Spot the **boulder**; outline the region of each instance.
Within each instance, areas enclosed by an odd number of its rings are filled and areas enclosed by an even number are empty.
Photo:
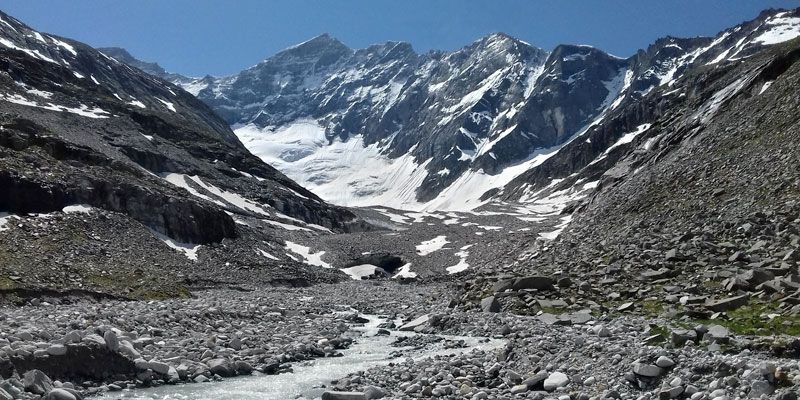
[[[237,374],[242,375],[248,375],[252,373],[253,369],[252,365],[249,363],[245,361],[241,360],[237,360],[234,364]]]
[[[364,395],[367,400],[380,399],[385,398],[386,394],[384,390],[378,387],[374,386],[367,386],[364,390]]]
[[[527,386],[523,384],[513,386],[509,391],[513,394],[521,394],[526,392],[529,390],[528,386]]]
[[[130,359],[133,360],[137,359],[141,357],[140,353],[136,350],[131,342],[126,340],[124,340],[119,342],[118,351],[122,354],[126,356]]]
[[[84,343],[98,345],[104,347],[106,346],[106,342],[103,338],[96,334],[89,334],[85,336],[84,336],[82,340]]]
[[[235,375],[235,371],[232,367],[227,359],[218,358],[210,360],[206,363],[211,373],[224,377],[230,377]]]
[[[656,361],[655,365],[661,368],[669,368],[675,365],[675,362],[671,359],[665,356],[660,356]]]
[[[721,312],[733,310],[743,306],[749,303],[750,295],[745,293],[744,295],[736,296],[718,300],[710,300],[705,303],[705,307],[712,311]]]
[[[638,363],[633,363],[633,370],[634,374],[645,377],[657,377],[661,375],[663,371],[663,369],[659,367],[654,365]]]
[[[674,248],[667,251],[664,257],[665,261],[678,261],[680,258],[678,254],[678,249]]]
[[[27,371],[23,375],[23,384],[26,391],[37,394],[43,395],[51,391],[54,387],[51,379],[43,372],[36,369]]]
[[[727,343],[730,339],[730,331],[725,327],[718,325],[712,325],[708,327],[708,330],[705,336],[707,338],[712,342],[719,343]]]
[[[344,392],[330,391],[326,391],[321,395],[322,400],[366,400],[367,398],[365,394],[361,392]]]
[[[428,322],[429,318],[430,318],[428,314],[425,314],[403,325],[398,329],[401,331],[414,331],[418,327]]]
[[[65,355],[67,352],[67,347],[62,344],[54,344],[50,346],[49,346],[47,350],[48,355],[58,356]]]
[[[149,369],[156,373],[160,374],[161,375],[168,375],[169,371],[169,365],[165,363],[158,361],[153,360],[146,363],[147,369]]]
[[[511,279],[503,279],[505,280],[500,280],[494,283],[492,290],[495,293],[504,292],[505,290],[512,289],[514,285],[515,280]]]
[[[553,391],[561,387],[566,386],[569,382],[569,377],[565,374],[561,372],[554,372],[547,377],[544,381],[543,386],[546,391]]]
[[[501,311],[501,307],[500,304],[494,296],[490,296],[485,298],[481,300],[481,307],[483,312],[489,312],[496,313]]]
[[[116,333],[111,329],[107,329],[103,337],[109,350],[114,351],[118,351],[120,346],[118,338]]]
[[[76,391],[62,388],[56,388],[47,393],[43,400],[82,400],[82,396]]]
[[[534,389],[541,385],[550,375],[545,371],[540,371],[540,372],[531,377],[528,378],[522,381],[522,384],[526,385],[530,389]]]
[[[676,329],[671,331],[671,340],[673,345],[677,347],[683,346],[689,341],[697,341],[697,333],[692,330],[680,329]]]
[[[552,278],[543,276],[528,276],[516,279],[513,284],[512,289],[517,290],[533,289],[540,290],[555,290],[554,286],[555,282]]]

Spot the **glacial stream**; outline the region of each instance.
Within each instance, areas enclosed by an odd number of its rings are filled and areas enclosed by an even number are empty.
[[[364,316],[370,320],[362,327],[352,328],[363,333],[350,348],[342,351],[343,357],[322,358],[291,364],[294,372],[275,375],[267,375],[256,373],[251,376],[244,376],[226,379],[222,381],[194,384],[168,385],[152,388],[146,388],[105,393],[92,399],[165,400],[258,400],[318,399],[332,380],[342,378],[350,373],[393,362],[399,362],[409,357],[417,359],[439,355],[457,354],[469,352],[476,348],[486,351],[499,348],[506,343],[502,340],[477,337],[438,335],[445,339],[465,341],[466,347],[462,348],[412,351],[406,351],[402,358],[390,358],[390,353],[402,349],[390,346],[398,336],[413,336],[415,332],[404,332],[392,330],[390,336],[376,336],[378,326],[386,320],[373,316]]]

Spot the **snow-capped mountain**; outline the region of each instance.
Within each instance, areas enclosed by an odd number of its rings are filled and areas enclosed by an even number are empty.
[[[173,79],[221,114],[249,150],[326,200],[346,206],[383,205],[409,209],[473,209],[501,192],[513,192],[526,177],[538,176],[534,188],[586,165],[614,144],[609,141],[638,128],[628,123],[594,143],[593,152],[574,162],[576,155],[561,150],[576,138],[598,130],[609,114],[641,100],[657,87],[671,87],[684,73],[698,66],[736,62],[774,44],[781,43],[800,35],[798,11],[766,11],[756,18],[710,38],[664,38],[625,60],[588,46],[562,45],[548,52],[504,34],[491,34],[458,51],[417,54],[408,43],[390,42],[354,51],[326,34],[287,49],[238,74],[223,78]],[[651,110],[638,110],[627,118],[644,122]],[[514,179],[513,187],[503,190]],[[556,171],[548,165],[560,165]]]

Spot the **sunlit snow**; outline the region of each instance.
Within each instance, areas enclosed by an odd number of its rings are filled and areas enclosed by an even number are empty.
[[[320,258],[325,254],[325,251],[321,251],[316,253],[311,253],[310,247],[295,243],[287,240],[285,244],[286,249],[296,254],[301,256],[303,258],[303,262],[309,265],[319,266],[325,268],[332,268],[332,266]]]
[[[449,243],[445,235],[441,235],[429,240],[421,242],[420,244],[416,246],[417,255],[424,256],[434,252],[442,249],[445,244]]]

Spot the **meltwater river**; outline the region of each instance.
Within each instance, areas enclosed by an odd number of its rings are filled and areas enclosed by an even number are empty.
[[[324,391],[323,385],[329,386],[332,380],[345,377],[347,374],[394,361],[401,361],[408,357],[416,359],[438,355],[458,354],[478,349],[486,351],[499,348],[505,344],[504,340],[475,337],[438,335],[446,339],[464,340],[467,346],[463,348],[451,349],[412,351],[406,352],[403,358],[390,358],[390,353],[400,349],[390,346],[396,337],[414,335],[413,332],[392,331],[392,336],[376,336],[377,326],[386,320],[373,316],[365,316],[370,320],[365,326],[353,328],[364,333],[349,349],[342,351],[343,357],[320,358],[310,361],[296,363],[292,365],[294,372],[275,375],[258,374],[227,379],[223,381],[194,384],[171,385],[106,393],[92,399],[165,400],[263,400],[314,399],[319,398]]]

